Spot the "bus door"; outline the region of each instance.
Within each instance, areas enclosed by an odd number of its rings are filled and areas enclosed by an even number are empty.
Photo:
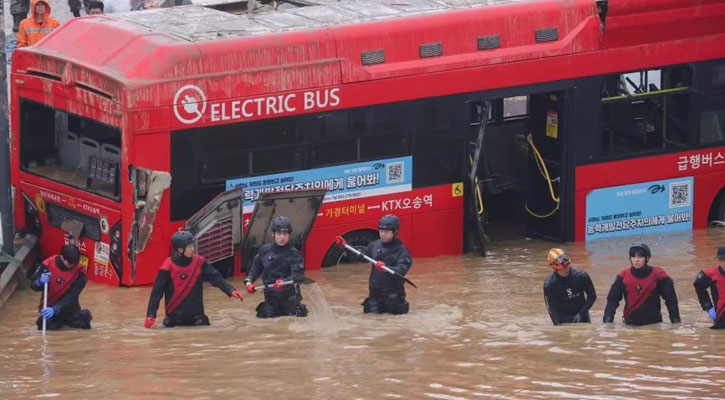
[[[527,163],[528,181],[525,205],[526,216],[526,231],[528,237],[537,237],[557,241],[565,241],[565,233],[561,197],[562,180],[563,162],[563,145],[566,132],[564,109],[565,99],[565,91],[554,91],[529,95],[529,118],[527,124],[526,141],[528,145],[528,158]]]
[[[292,226],[292,232],[290,236],[290,242],[301,251],[304,243],[317,217],[327,189],[297,191],[292,192],[262,193],[256,201],[252,216],[248,223],[245,222],[246,229],[242,249],[242,269],[246,272],[258,250],[263,244],[273,242],[273,235],[270,229],[271,222],[277,216],[284,216],[290,219]]]

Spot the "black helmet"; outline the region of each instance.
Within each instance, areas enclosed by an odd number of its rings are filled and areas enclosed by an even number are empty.
[[[177,248],[185,248],[186,246],[195,242],[195,237],[191,232],[185,231],[177,231],[172,235],[171,242],[172,247]]]
[[[646,244],[636,244],[629,248],[629,256],[632,257],[637,253],[644,253],[645,257],[649,259],[650,257],[651,259],[651,252],[649,248]]]
[[[272,232],[283,232],[292,233],[292,226],[291,222],[288,217],[282,216],[277,216],[272,220],[271,228]]]
[[[80,252],[78,247],[74,245],[69,244],[63,246],[61,251],[61,255],[70,265],[75,265],[79,262],[80,258]]]
[[[382,217],[379,222],[379,229],[390,230],[399,230],[400,224],[398,217],[392,214],[387,214]]]

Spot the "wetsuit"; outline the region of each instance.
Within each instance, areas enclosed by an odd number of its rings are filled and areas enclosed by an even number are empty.
[[[177,252],[166,260],[158,272],[152,288],[147,310],[147,317],[156,317],[161,297],[165,297],[166,316],[163,322],[164,327],[210,325],[209,319],[205,314],[203,300],[203,281],[209,282],[229,296],[235,289],[223,278],[219,272],[202,257],[197,255],[188,258]]]
[[[725,329],[725,270],[716,265],[716,266],[700,271],[694,283],[697,296],[702,308],[706,311],[714,306],[717,317],[711,328],[716,329]],[[710,296],[707,291],[708,287],[711,291],[712,295],[712,302]]]
[[[680,323],[678,303],[673,281],[661,268],[646,265],[638,269],[631,267],[620,272],[611,287],[607,299],[607,303],[603,318],[604,323],[613,322],[615,313],[621,299],[625,298],[624,322],[629,325],[643,325],[662,322],[660,296],[665,300],[671,323]]]
[[[364,313],[377,313],[406,314],[409,310],[409,304],[406,300],[406,293],[404,287],[404,280],[387,272],[380,272],[376,267],[372,265],[369,280],[369,297],[365,299],[363,303]],[[398,237],[387,243],[377,240],[369,244],[365,250],[364,254],[378,261],[382,260],[388,268],[402,275],[406,274],[412,266],[412,258],[410,252]]]
[[[53,256],[44,261],[42,267],[37,270],[32,280],[31,288],[36,291],[43,291],[44,285],[39,283],[38,279],[42,273],[51,272],[48,293],[48,307],[56,307],[56,313],[53,317],[46,320],[46,330],[52,330],[58,329],[65,325],[72,328],[90,329],[90,322],[92,318],[91,312],[86,309],[81,309],[79,302],[79,296],[87,282],[87,276],[77,266],[69,270],[65,266],[60,256]],[[43,317],[38,317],[36,322],[38,329],[42,329]],[[43,300],[41,295],[39,310],[43,305]]]
[[[590,323],[589,311],[596,299],[596,293],[592,282],[588,274],[584,271],[580,269],[571,267],[568,277],[562,277],[554,271],[546,278],[544,285],[544,293],[546,306],[550,316],[554,325],[558,325],[563,323],[580,322]]]
[[[274,284],[276,280],[280,278],[286,281],[293,280],[295,284],[284,286],[278,290],[270,287],[264,289],[265,301],[260,303],[256,309],[258,318],[269,318],[281,316],[291,316],[306,317],[308,312],[306,306],[301,303],[302,298],[299,285],[304,279],[304,261],[299,251],[289,243],[283,247],[273,243],[269,243],[262,246],[259,250],[249,270],[246,281],[253,282],[261,275],[263,283],[267,285]]]

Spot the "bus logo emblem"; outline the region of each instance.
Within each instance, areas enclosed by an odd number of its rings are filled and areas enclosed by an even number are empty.
[[[194,85],[185,85],[178,90],[175,95],[173,105],[175,115],[179,121],[185,124],[192,124],[198,121],[202,118],[207,106],[207,100],[203,91],[198,87]]]

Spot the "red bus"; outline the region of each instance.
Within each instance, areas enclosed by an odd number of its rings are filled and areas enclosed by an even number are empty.
[[[13,52],[11,84],[12,180],[16,189],[15,220],[19,229],[39,235],[41,252],[52,253],[71,234],[79,240],[90,280],[130,286],[150,283],[169,248],[170,235],[184,225],[196,233],[200,250],[223,271],[241,274],[244,254],[240,224],[249,222],[254,203],[267,205],[260,218],[276,209],[275,195],[297,189],[328,189],[313,199],[286,198],[286,207],[293,203],[305,210],[299,234],[308,270],[334,264],[345,258],[332,244],[340,233],[359,246],[374,238],[377,218],[392,211],[402,218],[401,236],[417,258],[482,250],[486,239],[537,237],[558,241],[589,240],[608,236],[706,227],[710,220],[725,219],[725,135],[725,0],[624,0],[614,1],[574,0],[433,2],[424,0],[403,3],[346,0],[247,14],[194,6],[71,19],[37,45]],[[257,246],[266,228],[245,236],[244,247]]]

